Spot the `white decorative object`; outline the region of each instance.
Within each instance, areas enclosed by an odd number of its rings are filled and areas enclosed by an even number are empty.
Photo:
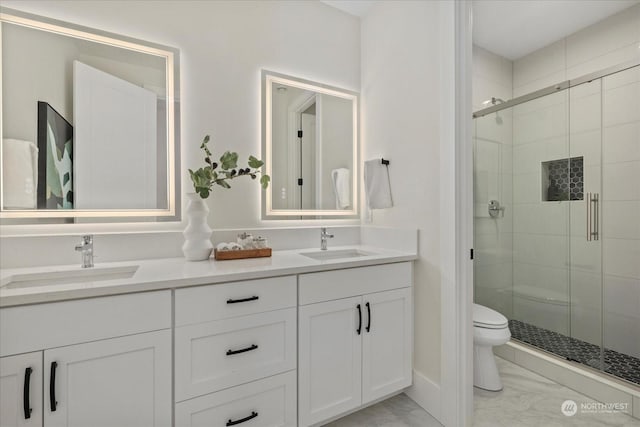
[[[186,193],[189,202],[185,211],[188,223],[183,233],[185,238],[185,242],[182,247],[185,258],[189,261],[201,261],[209,259],[211,253],[213,249],[213,245],[210,239],[213,230],[208,226],[207,219],[209,211],[208,207],[203,199],[196,193]]]

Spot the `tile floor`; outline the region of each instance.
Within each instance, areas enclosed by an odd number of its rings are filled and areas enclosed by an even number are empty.
[[[562,427],[566,426],[577,427],[640,427],[640,421],[622,413],[585,413],[578,409],[578,413],[570,417],[563,415],[560,409],[562,403],[569,399],[575,401],[578,407],[583,403],[595,402],[579,393],[500,358],[497,359],[504,386],[504,391],[495,393],[474,389],[474,427]],[[439,423],[405,395],[401,394],[358,412],[328,424],[327,427],[440,427]]]
[[[601,348],[595,345],[529,324],[516,320],[509,320],[509,327],[513,338],[570,360],[590,366],[597,369],[601,368]],[[604,371],[627,381],[640,385],[640,359],[608,349],[604,349]]]

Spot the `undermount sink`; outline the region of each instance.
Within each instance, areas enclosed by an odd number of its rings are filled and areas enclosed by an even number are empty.
[[[375,255],[372,253],[366,252],[355,249],[344,249],[342,250],[331,250],[312,252],[301,252],[300,254],[306,257],[317,260],[334,260],[339,259],[354,258],[366,256]]]
[[[48,271],[35,273],[19,274],[10,276],[4,280],[0,287],[7,289],[11,289],[41,286],[46,286],[76,283],[102,281],[131,278],[136,272],[139,266],[137,265],[132,265],[128,266],[106,267],[98,267],[61,271]]]

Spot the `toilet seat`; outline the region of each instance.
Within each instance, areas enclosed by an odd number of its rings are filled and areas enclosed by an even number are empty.
[[[508,319],[500,313],[487,307],[473,303],[473,321],[474,327],[489,329],[503,329],[508,327]]]

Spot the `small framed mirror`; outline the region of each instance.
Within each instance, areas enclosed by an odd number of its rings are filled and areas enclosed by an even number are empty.
[[[297,219],[356,218],[358,214],[358,198],[359,108],[358,93],[274,72],[262,70],[262,122],[263,156],[265,163],[265,173],[271,177],[271,185],[263,195],[262,206],[262,219]]]
[[[6,8],[0,8],[2,67],[0,141],[1,170],[0,215],[1,225],[88,222],[175,221],[180,219],[179,174],[179,53],[177,49]]]

